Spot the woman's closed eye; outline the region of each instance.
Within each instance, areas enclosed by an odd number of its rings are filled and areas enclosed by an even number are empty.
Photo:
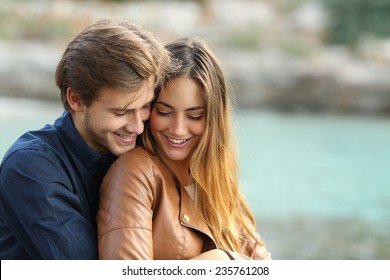
[[[171,114],[172,113],[168,111],[160,110],[156,109],[157,114],[161,116],[167,116]]]
[[[201,114],[197,114],[187,115],[188,118],[192,120],[201,120],[203,118],[204,114],[202,112]]]

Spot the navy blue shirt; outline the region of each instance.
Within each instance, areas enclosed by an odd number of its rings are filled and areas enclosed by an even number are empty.
[[[5,155],[0,167],[0,259],[98,259],[96,216],[99,204],[99,190],[102,180],[108,169],[115,159],[115,156],[102,156],[88,146],[76,129],[69,113],[65,112],[53,125],[47,125],[42,129],[25,133],[12,145]]]

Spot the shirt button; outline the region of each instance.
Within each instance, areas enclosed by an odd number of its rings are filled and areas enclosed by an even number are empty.
[[[190,222],[191,219],[190,218],[188,215],[185,214],[184,213],[183,218],[186,222]]]

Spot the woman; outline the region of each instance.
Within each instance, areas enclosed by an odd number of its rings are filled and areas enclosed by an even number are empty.
[[[178,63],[177,69],[169,74],[152,107],[150,120],[146,123],[142,146],[122,155],[112,166],[102,183],[100,208],[97,219],[98,225],[99,254],[102,259],[270,259],[270,255],[265,248],[254,228],[254,219],[238,187],[237,163],[231,131],[230,114],[230,102],[227,92],[224,75],[218,62],[205,42],[188,39],[181,39],[166,46]]]

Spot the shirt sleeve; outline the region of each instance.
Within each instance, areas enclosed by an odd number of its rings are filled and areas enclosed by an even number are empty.
[[[35,149],[28,149],[15,152],[6,159],[1,167],[0,198],[1,202],[0,211],[2,217],[17,240],[32,259],[97,259],[97,241],[96,232],[90,222],[82,214],[82,207],[78,194],[73,192],[73,188],[64,168],[59,160],[52,152]]]
[[[159,182],[153,171],[152,162],[144,153],[133,150],[123,155],[112,165],[103,182],[100,192],[100,204],[97,218],[98,228],[98,236],[99,258],[104,259],[154,260],[152,227],[153,209],[156,195],[155,190]]]

